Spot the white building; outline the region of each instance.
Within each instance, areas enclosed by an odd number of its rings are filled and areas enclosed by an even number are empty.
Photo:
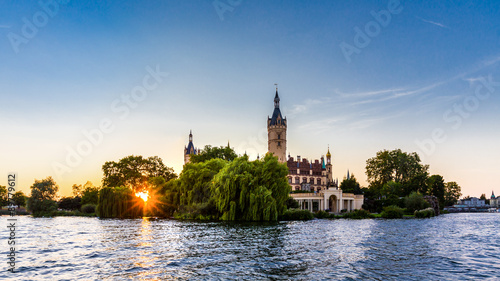
[[[482,208],[486,207],[485,200],[477,198],[478,197],[469,197],[471,198],[462,199],[458,200],[457,204],[455,205],[454,206],[454,207],[461,208]]]

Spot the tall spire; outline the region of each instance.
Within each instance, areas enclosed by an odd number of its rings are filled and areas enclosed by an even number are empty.
[[[275,108],[279,108],[279,104],[280,100],[278,93],[278,87],[277,85],[279,84],[275,83],[274,85],[276,86],[276,92],[274,100],[274,104]]]
[[[189,138],[189,142],[192,142],[192,136],[193,138],[192,131],[193,130],[190,130]]]

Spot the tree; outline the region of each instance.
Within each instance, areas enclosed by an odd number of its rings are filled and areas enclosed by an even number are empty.
[[[73,184],[72,188],[73,196],[76,197],[81,197],[82,195],[82,185]]]
[[[191,164],[192,163],[198,163],[207,161],[211,159],[216,159],[216,158],[225,160],[230,161],[232,161],[238,157],[234,150],[230,148],[228,143],[228,146],[213,147],[210,145],[206,145],[204,149],[200,151],[197,155],[192,155],[190,159]]]
[[[296,209],[300,208],[300,206],[299,202],[292,197],[289,197],[286,202],[287,209]]]
[[[57,209],[56,196],[59,188],[51,176],[43,180],[35,180],[34,184],[30,187],[31,191],[31,195],[28,201],[28,208],[32,211],[34,216],[44,213],[49,213]]]
[[[211,186],[214,176],[222,169],[226,166],[227,162],[221,159],[215,158],[205,162],[195,163],[190,163],[186,164],[179,178],[179,189],[181,201],[181,205],[190,205],[198,203],[207,203],[212,195],[210,186]]]
[[[343,180],[340,185],[340,189],[345,193],[363,194],[362,189],[361,191],[360,185],[357,181],[354,175],[355,174],[352,174],[349,179],[345,178]]]
[[[8,204],[8,194],[6,186],[4,186],[0,185],[0,208]]]
[[[63,197],[57,202],[58,206],[58,208],[65,210],[79,210],[82,204],[81,203],[81,198],[77,196],[78,197]]]
[[[427,191],[424,195],[432,195],[436,197],[438,199],[440,207],[441,209],[444,205],[444,201],[445,201],[444,197],[445,193],[445,185],[443,177],[439,175],[433,175],[428,178],[427,183]]]
[[[409,153],[403,152],[399,149],[391,151],[385,150],[377,152],[377,156],[367,160],[366,165],[366,172],[372,193],[373,194],[381,196],[380,193],[385,184],[392,181],[401,184],[396,192],[401,196],[405,196],[409,194],[413,191],[418,191],[418,190],[424,182],[427,177],[428,169],[428,165],[423,165],[417,153]]]
[[[167,181],[168,181],[177,177],[172,168],[165,166],[160,158],[156,156],[147,158],[143,158],[142,156],[133,156],[133,155],[121,159],[117,162],[110,161],[105,163],[102,167],[104,175],[102,180],[103,186],[108,187],[125,186],[130,188],[134,191],[142,191],[147,189],[148,179],[156,177],[162,177]]]
[[[81,194],[81,205],[92,204],[97,205],[98,201],[99,187],[95,187],[90,181],[86,181],[88,182],[83,186]]]
[[[98,216],[101,218],[135,218],[143,216],[144,204],[140,198],[135,196],[135,192],[131,188],[125,187],[104,187],[99,192],[99,198],[96,211]]]
[[[17,207],[25,206],[26,204],[26,197],[22,191],[18,191],[16,192],[15,192],[12,198],[13,201],[15,205],[19,206]]]
[[[444,202],[444,206],[451,206],[455,204],[459,199],[462,194],[461,193],[461,187],[455,182],[447,182],[445,185]]]
[[[290,187],[287,179],[288,169],[286,165],[278,162],[277,158],[267,153],[263,161],[248,161],[248,156],[243,156],[236,159],[225,166],[214,178],[212,188],[213,194],[217,208],[222,213],[221,220],[264,221],[275,221],[286,211],[286,201],[289,197]]]
[[[425,208],[429,207],[429,205],[425,199],[424,199],[422,194],[416,192],[412,192],[409,196],[405,197],[405,206],[406,210],[412,214],[416,211],[425,209]]]

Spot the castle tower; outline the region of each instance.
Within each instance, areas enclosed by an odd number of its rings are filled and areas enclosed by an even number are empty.
[[[274,109],[273,114],[271,118],[268,117],[267,125],[268,131],[268,152],[273,154],[278,157],[278,161],[283,162],[287,162],[286,155],[286,135],[287,125],[286,118],[283,117],[280,111],[279,104],[280,100],[277,87],[276,88],[276,94],[274,100]]]
[[[331,159],[331,154],[328,146],[328,151],[326,155],[326,159],[327,161],[326,165],[327,179],[327,186],[332,186],[334,185],[333,178],[332,166]]]
[[[189,138],[189,142],[187,148],[185,145],[184,154],[184,164],[186,164],[190,162],[190,159],[191,155],[196,155],[198,152],[195,148],[192,141],[193,136],[191,130],[190,131]]]

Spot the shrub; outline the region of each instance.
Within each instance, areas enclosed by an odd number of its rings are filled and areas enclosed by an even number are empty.
[[[393,205],[387,207],[386,208],[385,206],[381,214],[382,219],[383,218],[390,219],[403,218],[404,214],[404,213],[403,209],[397,206]]]
[[[418,210],[414,213],[416,218],[428,218],[433,217],[435,216],[435,212],[434,209],[429,207],[429,208],[424,209],[422,210]]]
[[[96,205],[92,204],[86,204],[82,206],[81,209],[82,212],[88,214],[95,213],[96,209]]]
[[[408,197],[405,197],[405,206],[409,213],[411,214],[418,210],[421,210],[426,208],[429,207],[429,203],[425,200],[421,194],[416,192],[412,192]]]
[[[335,215],[333,214],[331,214],[325,211],[319,211],[315,213],[314,212],[314,217],[318,218],[318,219],[335,218]]]
[[[374,218],[374,217],[369,211],[362,209],[358,210],[355,210],[349,213],[344,214],[342,217],[342,218],[353,219],[359,219]]]
[[[308,210],[293,209],[289,209],[288,211],[287,209],[281,217],[280,220],[288,221],[295,220],[310,220],[314,218],[314,217],[313,213]]]

